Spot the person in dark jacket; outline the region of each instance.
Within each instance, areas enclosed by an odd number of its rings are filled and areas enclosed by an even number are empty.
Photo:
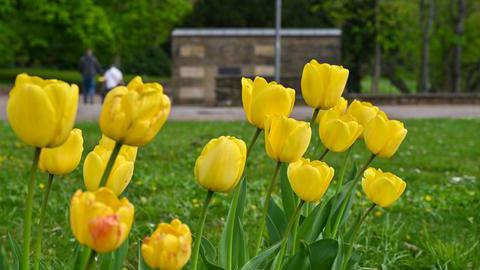
[[[102,72],[101,67],[97,59],[93,54],[92,49],[88,48],[85,53],[81,58],[79,64],[79,70],[82,75],[83,79],[82,83],[84,100],[85,105],[89,100],[92,105],[94,103],[95,87],[95,78],[96,74],[100,74]]]

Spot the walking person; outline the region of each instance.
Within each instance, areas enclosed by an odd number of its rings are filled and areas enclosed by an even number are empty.
[[[103,102],[105,97],[111,89],[124,84],[122,72],[113,64],[112,64],[109,69],[107,69],[103,76],[104,78],[105,88],[103,92],[102,93],[102,104]]]
[[[84,100],[84,104],[87,104],[89,101],[91,105],[94,103],[95,87],[95,76],[102,72],[101,67],[97,59],[93,54],[92,49],[88,48],[85,53],[80,59],[79,66],[79,70],[82,75],[83,80],[82,81],[83,92]]]

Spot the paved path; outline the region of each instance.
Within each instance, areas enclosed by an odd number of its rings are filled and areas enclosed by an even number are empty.
[[[422,118],[480,118],[480,105],[382,105],[381,108],[393,119]],[[221,120],[225,121],[244,120],[244,113],[242,107],[211,107],[174,105],[169,119],[174,120]],[[97,120],[101,108],[100,104],[89,105],[79,104],[78,121],[92,121]],[[292,116],[297,119],[308,119],[311,115],[311,109],[304,106],[298,106],[294,108]],[[5,121],[6,117],[5,109],[7,100],[7,96],[0,96],[0,119]]]

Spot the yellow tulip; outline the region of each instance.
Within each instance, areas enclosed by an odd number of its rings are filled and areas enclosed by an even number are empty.
[[[121,143],[133,146],[143,146],[152,140],[159,131],[166,121],[169,114],[171,106],[169,98],[163,92],[163,87],[157,83],[143,83],[141,78],[137,76],[126,86],[121,86],[115,88],[107,94],[100,116],[100,128],[105,135],[114,140]]]
[[[260,129],[264,129],[265,116],[268,115],[289,116],[292,111],[295,101],[295,89],[287,88],[275,82],[268,83],[263,77],[256,77],[254,81],[247,78],[242,78],[242,100],[243,106],[248,122]]]
[[[403,193],[406,187],[406,183],[402,179],[395,175],[391,173],[387,172],[383,172],[379,169],[369,168],[365,172],[362,180],[362,187],[368,199],[378,205],[382,207],[387,207],[394,203]]]
[[[94,191],[98,189],[103,173],[106,168],[108,161],[114,147],[115,142],[104,135],[98,145],[87,156],[84,162],[83,173],[85,186],[86,185],[88,191]],[[119,154],[116,159],[106,183],[106,187],[112,190],[117,196],[120,195],[130,182],[133,175],[134,167],[137,151],[137,147],[122,145]]]
[[[189,260],[191,253],[191,245],[192,239],[190,229],[186,224],[182,224],[180,220],[174,218],[170,224],[166,223],[160,223],[157,228],[151,236],[144,239],[141,248],[142,255],[146,263],[153,269],[168,270],[180,270]]]
[[[367,147],[371,152],[379,157],[389,158],[394,155],[400,145],[406,136],[407,132],[402,122],[394,120],[389,120],[384,113],[379,113],[368,125],[365,129],[364,134],[364,139]]]
[[[313,108],[326,110],[335,106],[342,95],[348,78],[349,73],[348,69],[343,68],[342,66],[332,65],[325,63],[320,64],[316,60],[312,60],[304,66],[301,81],[301,87],[303,99],[305,100],[306,104]]]
[[[43,148],[41,151],[38,165],[40,170],[47,173],[55,175],[64,175],[68,174],[74,170],[78,165],[81,159],[82,154],[83,150],[83,142],[82,131],[79,129],[73,129],[65,143],[57,147],[53,148]]]
[[[74,84],[70,85],[62,81],[56,80],[46,80],[25,74],[19,74],[16,79],[15,84],[9,95],[10,96],[7,105],[7,118],[14,132],[21,140],[30,145],[36,147],[56,147],[62,145],[67,139],[74,124],[78,105],[78,87]]]
[[[304,201],[311,202],[319,201],[325,193],[334,175],[334,169],[323,162],[317,160],[311,161],[308,159],[301,158],[300,160],[289,164],[287,172],[288,178],[291,186],[296,195]]]
[[[83,192],[79,190],[75,193],[71,200],[70,209],[70,223],[72,231],[75,237],[80,243],[89,247],[100,253],[109,252],[115,250],[122,244],[129,234],[133,222],[134,214],[134,207],[126,198],[118,199],[112,191],[107,188],[101,188],[94,192]]]
[[[298,121],[294,119],[283,116],[275,116],[273,117],[266,117],[265,126],[265,141],[266,151],[269,157],[276,161],[289,163],[294,162],[300,159],[306,151],[310,142],[311,136],[311,129],[309,123],[302,121]]]
[[[346,110],[348,105],[348,101],[345,98],[341,97],[340,98],[337,103],[334,107],[328,110],[320,110],[315,121],[317,123],[319,123],[322,117],[327,111],[332,110],[339,112],[340,114],[344,114]]]
[[[346,114],[342,114],[334,110],[328,110],[324,115],[321,120],[319,127],[319,132],[320,138],[324,146],[328,148],[330,151],[337,152],[342,152],[348,149],[357,139],[363,131],[363,127],[352,117]]]
[[[235,187],[242,176],[246,160],[246,145],[244,141],[231,136],[221,136],[221,137],[210,140],[206,146],[203,149],[195,164],[194,174],[196,179],[199,184],[210,191],[228,193]]]
[[[370,122],[380,111],[378,107],[373,105],[369,102],[364,102],[356,100],[354,100],[350,105],[347,110],[347,114],[348,114],[356,119],[358,123],[360,123],[365,129]]]

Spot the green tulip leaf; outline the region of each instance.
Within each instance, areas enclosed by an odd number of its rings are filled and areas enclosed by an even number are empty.
[[[348,217],[351,207],[355,198],[355,188],[358,182],[354,181],[350,181],[345,183],[340,193],[335,195],[330,199],[332,202],[332,207],[325,229],[325,235],[330,238],[330,234],[334,229],[335,223],[338,218],[339,220],[339,226],[338,230],[340,230],[346,221]]]
[[[242,270],[257,270],[262,268],[262,265],[266,265],[267,264],[272,260],[273,256],[278,249],[280,248],[281,244],[281,242],[279,242],[275,244],[266,249],[253,258],[248,261],[241,269]]]
[[[310,256],[309,253],[310,253],[309,248],[306,244],[305,242],[301,242],[301,243],[297,252],[291,257],[287,260],[283,269],[286,270],[296,270],[300,269],[305,270],[310,270],[311,268]]]
[[[332,206],[332,201],[328,200],[326,204],[321,203],[316,206],[310,214],[301,224],[298,231],[297,236],[297,240],[299,241],[303,240],[310,243],[318,238],[320,234],[323,230],[327,222],[328,217],[329,217]]]
[[[233,269],[237,269],[243,265],[248,261],[249,257],[248,249],[247,244],[245,241],[245,235],[242,222],[239,216],[237,219],[237,223],[235,227],[234,238],[234,247],[235,245],[233,256]]]
[[[283,210],[288,221],[290,218],[293,214],[295,210],[298,203],[297,197],[295,195],[290,185],[287,175],[287,168],[286,164],[282,164],[281,167],[280,176],[281,198],[282,198]]]
[[[267,223],[266,225],[269,236],[270,244],[276,243],[282,239],[288,223],[286,216],[282,209],[278,205],[273,198],[270,201],[270,205],[268,210],[269,212],[267,218]]]
[[[328,270],[332,269],[338,250],[338,241],[331,239],[322,239],[314,242],[309,245],[311,269],[314,270]]]
[[[224,270],[224,268],[216,264],[215,260],[216,255],[215,248],[211,242],[207,239],[204,237],[202,237],[202,241],[200,250],[200,254],[202,259],[202,261],[207,270]]]
[[[113,254],[113,259],[114,257],[113,263],[113,267],[109,269],[118,270],[122,270],[123,268],[123,264],[126,258],[127,257],[129,244],[128,237],[127,238],[124,242]]]
[[[246,202],[246,177],[240,180],[240,184],[235,189],[233,193],[232,200],[227,216],[226,222],[224,225],[221,236],[218,248],[219,262],[221,266],[226,268],[228,256],[229,248],[233,248],[232,254],[239,254],[238,245],[234,245],[234,242],[230,243],[230,240],[228,236],[228,232],[233,229],[234,235],[233,240],[235,240],[235,235],[239,228],[235,228],[237,224],[242,223],[237,221],[238,219],[242,220],[245,206]]]
[[[217,255],[216,250],[214,246],[206,237],[202,236],[202,240],[201,247],[204,254],[209,261],[214,262],[216,261],[217,257]]]

